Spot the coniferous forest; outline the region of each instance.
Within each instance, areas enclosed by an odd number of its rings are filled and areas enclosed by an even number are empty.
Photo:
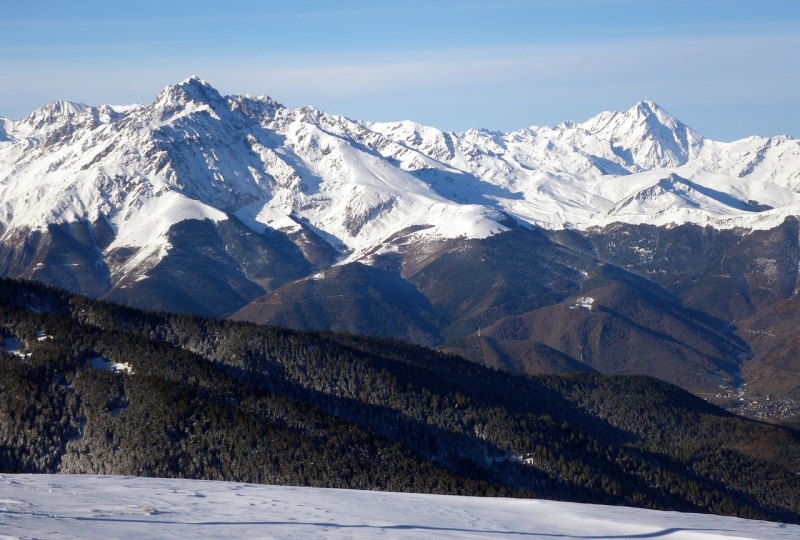
[[[162,313],[150,313],[88,299],[27,281],[1,280],[0,291],[0,472],[94,473],[213,479],[266,483],[457,494],[534,497],[723,514],[800,523],[800,432],[734,416],[675,386],[644,376],[605,377],[600,375],[520,376],[486,368],[447,354],[393,340],[295,331],[253,324]]]

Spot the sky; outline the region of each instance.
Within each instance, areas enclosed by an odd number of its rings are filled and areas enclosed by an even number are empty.
[[[313,105],[324,111],[362,120],[387,121],[409,119],[455,132],[476,127],[508,131],[532,125],[554,125],[567,120],[583,121],[603,110],[626,110],[642,99],[651,99],[706,137],[728,141],[751,135],[800,135],[800,0],[402,0],[332,0],[274,1],[138,0],[134,2],[13,0],[0,5],[0,116],[18,119],[53,100],[69,100],[92,104],[150,103],[164,87],[196,74],[224,93],[266,94],[288,106]]]

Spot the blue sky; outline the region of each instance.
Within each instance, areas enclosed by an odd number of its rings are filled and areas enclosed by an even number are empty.
[[[477,126],[508,131],[530,125],[553,125],[565,120],[583,120],[602,110],[625,110],[642,98],[652,99],[706,136],[726,141],[750,135],[788,134],[800,138],[800,0],[607,0],[515,0],[295,1],[155,1],[115,2],[87,0],[79,2],[29,0],[6,2],[0,9],[0,115],[16,119],[56,98],[92,103],[150,102],[164,86],[196,73],[224,93],[267,94],[289,106],[312,104],[329,112],[367,120],[411,119],[455,131]]]

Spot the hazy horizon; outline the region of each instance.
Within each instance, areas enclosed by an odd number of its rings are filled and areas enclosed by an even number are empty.
[[[49,1],[7,6],[0,27],[0,69],[8,75],[0,82],[0,116],[18,119],[56,99],[92,104],[149,103],[163,88],[195,73],[223,93],[267,94],[288,106],[313,105],[328,112],[365,120],[384,121],[408,119],[457,132],[473,127],[510,131],[532,125],[554,125],[567,120],[582,121],[603,110],[625,110],[641,99],[650,99],[705,136],[724,141],[754,135],[800,134],[800,1],[677,1],[653,5],[627,0],[517,1],[481,2],[449,0],[433,4],[413,1],[399,5],[311,2],[301,4],[227,2],[221,12],[218,4],[206,1],[163,4],[151,1],[112,6],[93,0],[76,5]]]

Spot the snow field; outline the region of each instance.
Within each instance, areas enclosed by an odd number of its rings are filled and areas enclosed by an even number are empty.
[[[741,538],[762,540],[800,538],[800,526],[716,516],[537,500],[466,497],[244,484],[228,482],[124,477],[69,475],[18,475],[0,474],[0,538],[82,538],[86,539],[131,538],[323,538],[474,539],[482,538],[571,539],[607,539],[662,538],[671,540]]]

